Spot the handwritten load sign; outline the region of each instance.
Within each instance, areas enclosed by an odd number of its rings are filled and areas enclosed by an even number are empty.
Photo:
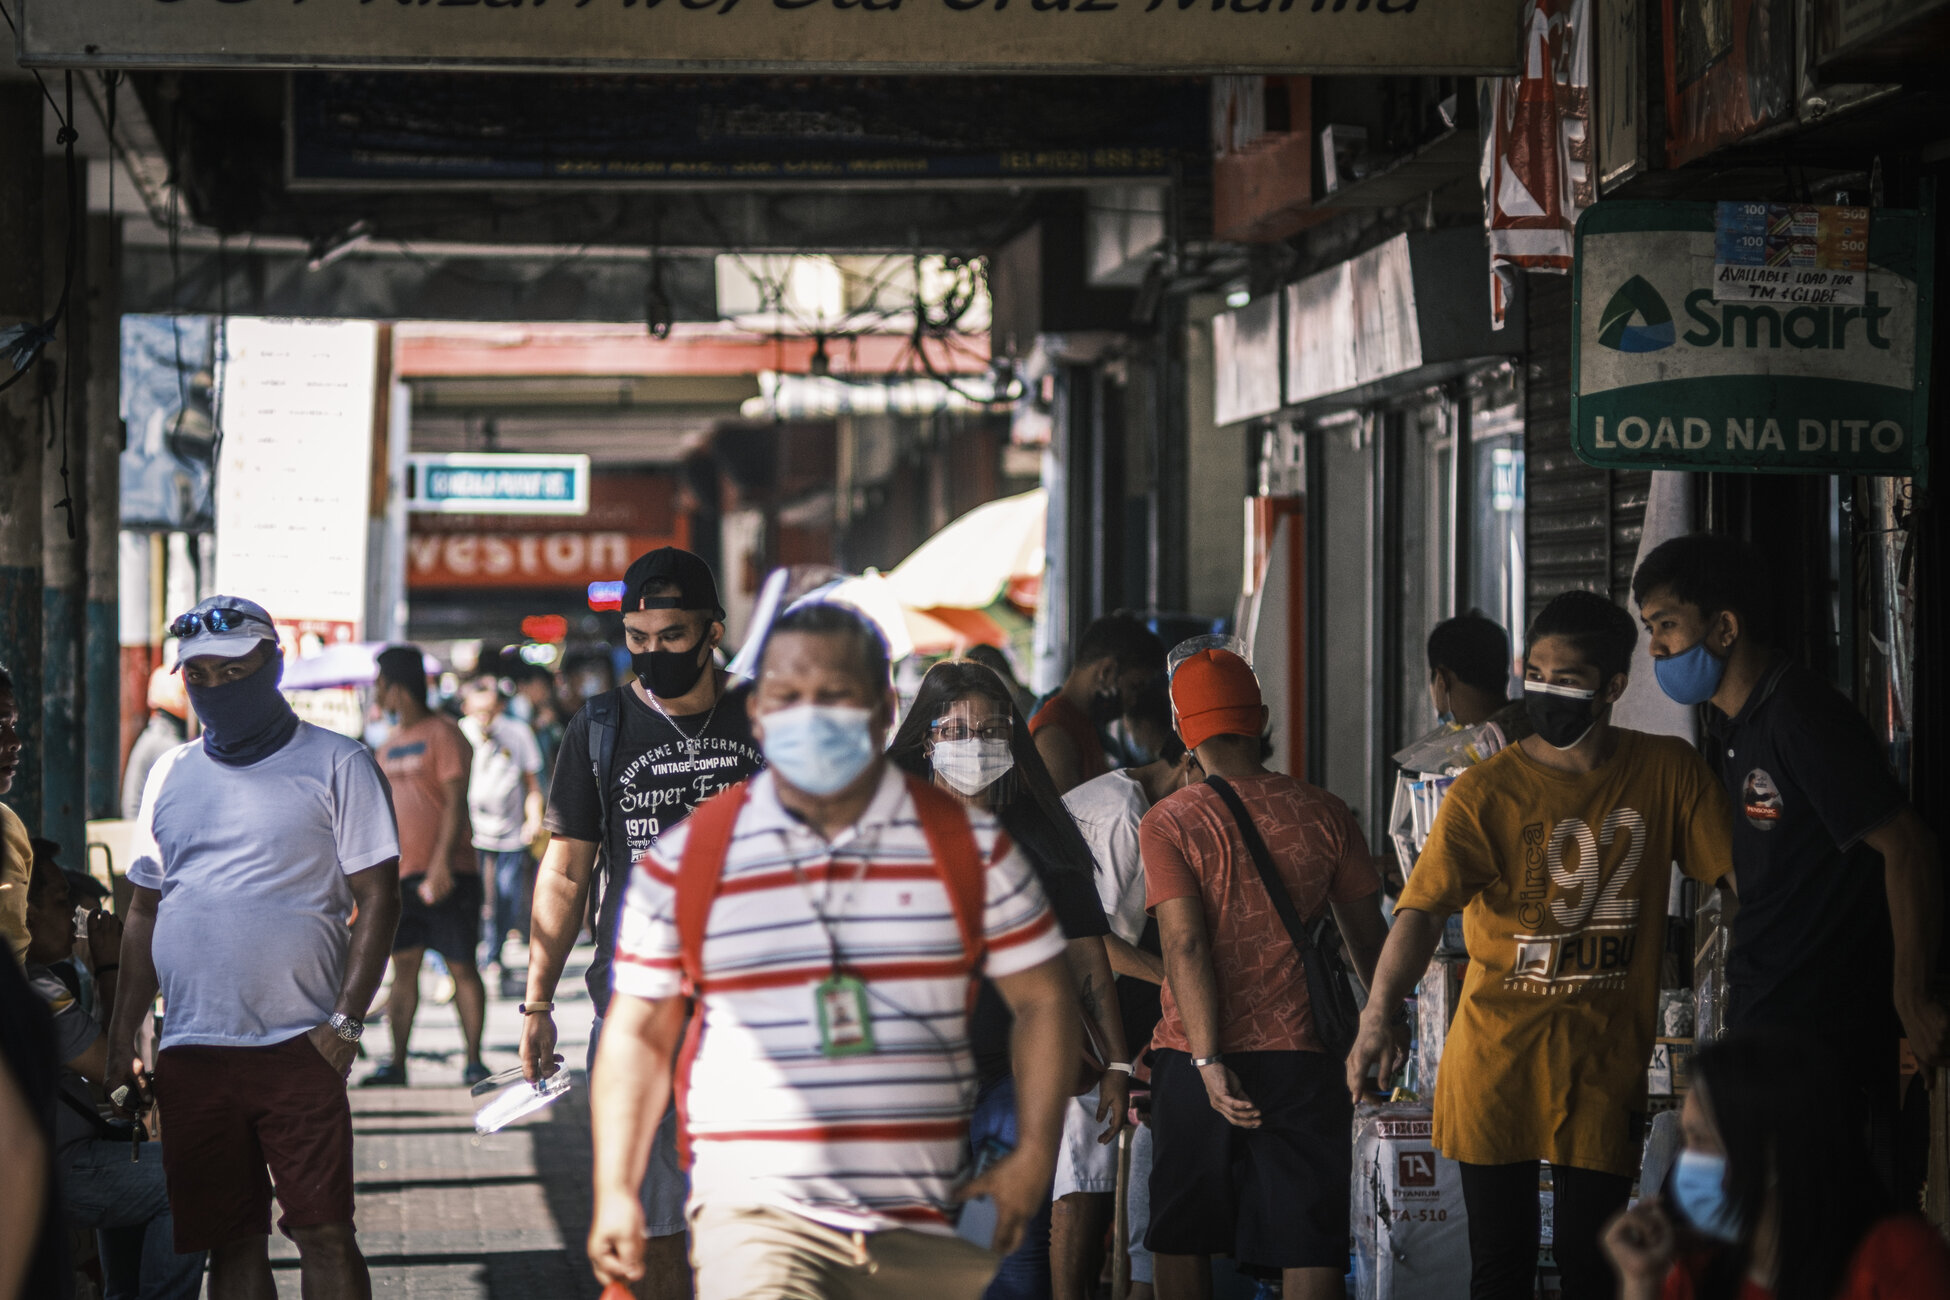
[[[429,67],[892,72],[1022,71],[1504,73],[1518,68],[1521,0],[22,0],[22,62],[50,66],[377,68]]]

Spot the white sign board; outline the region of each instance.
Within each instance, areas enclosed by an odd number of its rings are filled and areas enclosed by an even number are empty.
[[[218,467],[216,525],[216,588],[261,603],[280,624],[315,632],[326,641],[361,638],[364,630],[378,326],[365,321],[306,321],[238,317],[224,326],[219,421],[223,434]]]

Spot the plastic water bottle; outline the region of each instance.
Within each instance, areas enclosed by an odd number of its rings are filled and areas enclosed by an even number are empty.
[[[475,1117],[475,1127],[478,1134],[491,1134],[522,1118],[546,1107],[568,1093],[570,1086],[570,1071],[561,1068],[544,1080],[529,1081],[519,1065],[495,1074],[473,1087],[469,1095],[481,1103]]]

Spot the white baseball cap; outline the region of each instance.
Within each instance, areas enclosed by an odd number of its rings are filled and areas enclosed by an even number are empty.
[[[239,658],[252,652],[263,640],[278,641],[278,632],[269,615],[261,606],[247,599],[219,595],[207,598],[171,622],[167,632],[178,640],[177,665],[193,657],[204,656]]]

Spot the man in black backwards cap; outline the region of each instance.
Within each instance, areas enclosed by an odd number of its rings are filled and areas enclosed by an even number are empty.
[[[625,574],[622,616],[634,680],[592,698],[567,726],[551,782],[545,824],[551,835],[535,886],[521,1056],[529,1078],[544,1077],[558,1068],[552,998],[588,907],[591,877],[599,880],[595,957],[586,981],[598,1013],[588,1052],[592,1064],[611,990],[610,972],[616,925],[629,869],[657,839],[705,798],[757,772],[765,763],[749,723],[745,695],[712,660],[725,631],[724,613],[710,566],[690,552],[666,546],[638,558]],[[677,1162],[674,1110],[658,1132],[641,1190],[650,1245],[641,1295],[676,1300],[690,1292],[684,1239],[687,1181]]]

